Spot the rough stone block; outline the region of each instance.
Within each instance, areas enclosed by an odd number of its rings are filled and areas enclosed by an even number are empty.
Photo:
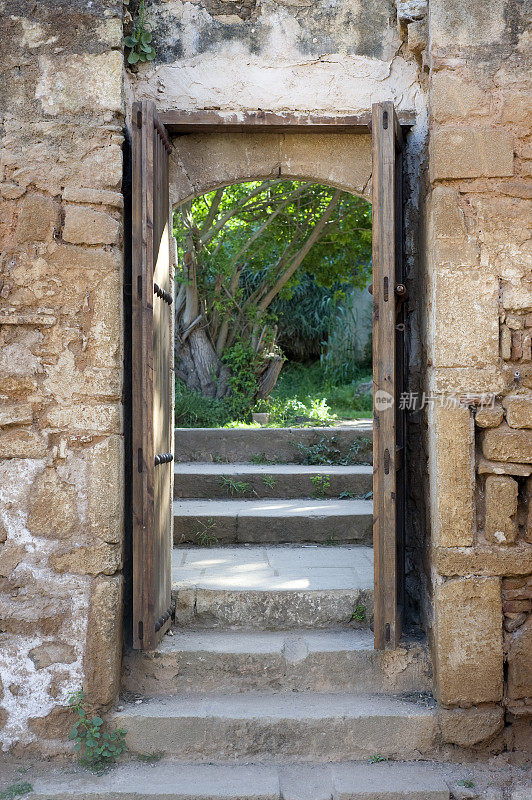
[[[502,699],[503,681],[502,616],[500,578],[455,578],[438,585],[435,594],[435,659],[439,700],[445,705],[472,704],[487,702],[498,702]]]
[[[0,434],[0,458],[30,458],[37,459],[42,458],[46,455],[47,449],[46,438],[41,434],[32,430],[15,430]]]
[[[518,528],[516,519],[518,498],[518,482],[510,476],[495,476],[491,475],[486,478],[485,501],[486,512],[485,521],[485,538],[491,543],[502,545],[507,544],[513,544],[517,538]]]
[[[56,116],[62,113],[86,111],[93,112],[103,111],[108,112],[118,112],[122,111],[123,95],[123,60],[120,50],[112,50],[101,54],[95,53],[42,56],[40,60],[40,74],[35,93],[35,98],[41,101],[43,112],[48,115]]]
[[[76,652],[73,646],[63,642],[54,641],[50,642],[46,642],[41,645],[36,647],[29,651],[28,655],[35,665],[35,669],[42,669],[48,667],[53,664],[70,664],[77,660]]]
[[[428,0],[396,0],[397,16],[399,20],[408,22],[421,19],[426,15],[428,8]]]
[[[82,431],[86,433],[119,433],[121,428],[121,407],[116,403],[99,404],[91,405],[80,403],[69,405],[65,404],[51,409],[47,415],[48,424],[54,428],[71,431]]]
[[[8,344],[4,342],[0,350],[0,373],[5,381],[7,377],[29,378],[42,371],[42,364],[40,356],[34,353],[43,338],[40,332],[26,328],[20,328],[15,331]],[[28,324],[20,319],[17,324],[22,325]]]
[[[493,182],[484,181],[484,191],[477,194],[470,194],[468,204],[474,223],[475,234],[481,246],[481,264],[497,273],[503,280],[503,302],[508,310],[523,308],[521,304],[528,293],[526,283],[530,270],[531,246],[526,229],[526,222],[529,218],[532,210],[532,201],[502,193],[503,187],[497,190],[500,194],[487,193]]]
[[[513,428],[532,428],[532,394],[525,395],[511,395],[504,398],[503,405],[506,410],[506,419],[509,426]]]
[[[104,368],[113,367],[117,374],[121,373],[123,364],[122,357],[122,340],[123,328],[122,305],[122,275],[116,272],[98,285],[92,295],[94,313],[92,323],[88,332],[87,353],[94,365]]]
[[[86,349],[83,357],[79,359],[77,365],[75,355],[69,350],[63,350],[60,354],[56,364],[50,365],[48,369],[48,375],[43,384],[47,392],[51,393],[58,403],[71,400],[75,396],[87,398],[91,396],[101,398],[105,397],[118,399],[121,392],[121,371],[118,366],[114,369],[107,369],[103,367],[87,366],[88,354]]]
[[[57,242],[52,245],[46,260],[50,270],[61,275],[66,273],[71,274],[76,270],[87,272],[94,270],[105,272],[117,271],[121,265],[121,261],[115,252],[101,248],[76,246]]]
[[[507,326],[503,324],[500,330],[500,344],[501,358],[504,360],[511,360],[512,340],[512,332]]]
[[[437,404],[434,409],[434,444],[436,455],[434,470],[431,480],[437,492],[435,530],[435,541],[442,546],[468,546],[473,544],[473,489],[474,475],[472,445],[473,434],[470,410],[465,407],[447,409]]]
[[[120,226],[118,221],[108,214],[88,207],[76,206],[68,206],[66,212],[63,233],[63,240],[75,244],[113,244],[118,241]]]
[[[496,405],[492,408],[490,407],[480,408],[475,415],[475,424],[481,428],[490,428],[497,427],[503,420],[504,411],[501,406]]]
[[[210,135],[208,153],[205,148],[205,140],[201,135],[195,136],[180,137],[178,159],[170,158],[170,200],[173,205],[180,203],[204,187],[225,185],[243,180],[243,165],[253,164],[253,173],[256,179],[278,177],[281,165],[279,155],[281,137],[277,135],[255,133],[251,139],[237,135],[220,133]]]
[[[13,571],[27,556],[26,547],[11,541],[3,545],[0,551],[0,577],[9,577]]]
[[[511,378],[501,370],[499,364],[484,367],[440,367],[428,369],[429,389],[431,393],[447,393],[457,396],[487,393],[501,393],[507,391],[510,381],[513,377],[513,371]]]
[[[98,705],[106,706],[117,697],[120,686],[122,639],[122,607],[123,579],[120,574],[109,578],[99,578],[94,581],[91,593],[87,631],[87,642],[83,665],[85,678],[85,691],[90,701]]]
[[[12,200],[20,198],[25,192],[25,187],[22,187],[15,183],[10,181],[5,181],[7,182],[0,183],[0,196],[7,200]]]
[[[457,46],[470,45],[476,46],[498,41],[505,28],[505,13],[507,6],[505,0],[485,0],[481,2],[467,3],[460,3],[453,0],[441,0],[432,4],[430,9],[431,39],[433,49],[450,47],[454,50]]]
[[[434,73],[432,78],[431,107],[432,115],[437,122],[460,121],[469,119],[473,113],[487,110],[487,99],[485,94],[478,85],[449,70],[442,70]]]
[[[532,112],[530,100],[530,93],[527,91],[520,92],[518,91],[504,90],[503,94],[502,105],[500,112],[500,122],[504,125],[522,126],[530,128],[532,125]]]
[[[307,134],[303,137],[299,134],[286,133],[281,139],[281,175],[286,177],[307,176],[313,175],[313,179],[347,189],[355,187],[362,193],[367,193],[371,172],[371,135],[339,134]]]
[[[37,736],[40,740],[53,739],[65,740],[68,736],[69,731],[72,727],[72,712],[67,708],[63,706],[56,706],[51,712],[43,717],[33,717],[28,720],[28,726],[30,731]]]
[[[69,536],[79,527],[79,521],[77,505],[77,495],[74,487],[61,480],[54,468],[47,468],[37,476],[33,484],[30,496],[30,509],[27,524],[28,529],[37,535],[52,538],[61,538]]]
[[[52,241],[54,230],[59,224],[59,205],[49,197],[39,194],[29,194],[24,198],[17,224],[15,236],[17,242],[21,243],[35,241]]]
[[[525,575],[532,572],[532,545],[525,543],[518,543],[512,547],[504,548],[497,546],[482,546],[458,548],[448,547],[450,548],[439,547],[435,549],[433,557],[433,564],[435,568],[441,575],[452,576],[465,576],[473,574],[481,576],[516,575]]]
[[[526,489],[527,513],[527,522],[525,527],[524,536],[526,542],[532,543],[532,479],[530,476],[526,483]]]
[[[17,403],[0,406],[0,427],[4,427],[16,424],[27,424],[32,422],[33,418],[33,413],[32,406],[27,403]]]
[[[532,698],[532,616],[529,616],[526,622],[510,636],[508,650],[508,695],[510,699]]]
[[[430,203],[430,238],[432,254],[432,262],[436,268],[440,266],[472,266],[477,264],[479,259],[479,248],[473,237],[468,235],[465,217],[460,205],[460,195],[454,188],[446,186],[435,186],[432,192]]]
[[[481,432],[482,451],[485,458],[490,460],[532,463],[532,430],[511,428],[505,425],[502,425],[497,428],[485,430]]]
[[[414,55],[420,59],[427,46],[427,26],[425,20],[420,20],[409,23],[408,26],[407,40],[408,48]]]
[[[121,186],[122,174],[122,152],[121,147],[116,144],[111,144],[104,147],[101,147],[89,153],[82,161],[79,168],[79,174],[80,182],[84,187],[105,188],[115,189]]]
[[[491,739],[501,731],[504,725],[504,709],[500,706],[463,709],[439,709],[439,719],[443,741],[463,747],[472,747]]]
[[[93,534],[108,543],[118,543],[122,541],[123,527],[123,498],[124,494],[123,479],[123,443],[120,436],[112,436],[84,450],[84,455],[88,465],[88,474],[87,479],[90,490],[88,500],[88,510],[89,522]]]
[[[75,186],[66,186],[63,192],[63,200],[70,202],[106,205],[119,208],[123,208],[123,196],[121,193],[103,189],[86,188]]]
[[[532,473],[532,465],[507,463],[501,462],[489,461],[481,457],[478,462],[477,469],[478,474],[514,475],[520,477],[529,477]]]
[[[434,305],[435,321],[435,340],[433,346],[433,364],[439,367],[477,367],[498,364],[499,358],[499,319],[498,315],[499,285],[498,278],[487,270],[481,269],[468,269],[439,267],[434,277],[435,287]]]
[[[504,177],[513,175],[513,135],[505,130],[485,128],[470,128],[447,126],[438,129],[431,135],[430,150],[430,167],[431,181],[451,179],[483,177]]]
[[[50,561],[53,568],[60,573],[66,572],[83,575],[97,575],[101,574],[112,575],[122,568],[122,559],[121,548],[115,545],[105,544],[98,544],[87,547],[78,547],[69,552],[51,556]]]

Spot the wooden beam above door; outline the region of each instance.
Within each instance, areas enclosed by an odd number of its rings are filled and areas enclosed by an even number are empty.
[[[217,133],[222,131],[230,133],[257,132],[280,133],[286,132],[295,133],[348,133],[369,134],[371,129],[371,113],[356,115],[330,115],[308,114],[296,112],[247,111],[239,112],[228,112],[217,110],[182,111],[174,109],[158,113],[159,118],[170,134],[205,133]],[[415,123],[415,113],[411,111],[398,112],[398,120],[401,128],[409,128]]]

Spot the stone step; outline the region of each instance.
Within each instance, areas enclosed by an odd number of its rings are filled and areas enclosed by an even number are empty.
[[[174,498],[236,498],[300,498],[320,496],[338,498],[346,492],[355,497],[362,497],[372,491],[372,467],[368,465],[334,466],[314,466],[290,464],[270,465],[204,463],[189,462],[175,464]]]
[[[331,693],[261,693],[194,695],[185,693],[131,704],[111,715],[111,725],[125,729],[127,746],[132,753],[145,753],[147,748],[184,761],[221,762],[227,761],[264,760],[333,762],[368,758],[376,754],[397,758],[412,758],[433,753],[436,745],[437,727],[435,712],[425,704],[405,701],[383,696]]]
[[[172,555],[172,592],[176,607],[176,622],[179,627],[279,630],[347,626],[361,628],[370,625],[373,612],[373,550],[360,546],[329,547],[309,546],[243,547],[174,548]]]
[[[277,463],[290,462],[301,463],[308,462],[309,447],[313,448],[314,455],[320,459],[320,464],[329,459],[334,464],[347,458],[348,463],[370,463],[372,456],[372,420],[361,420],[354,423],[334,427],[310,428],[175,428],[175,462],[256,462],[264,459]]]
[[[62,773],[33,780],[33,792],[25,796],[29,800],[138,800],[143,797],[152,800],[449,800],[449,789],[438,773],[423,763],[358,763],[278,765],[270,764],[222,765],[160,761],[155,766],[130,762],[119,766],[105,775],[92,775],[85,770],[69,768]]]
[[[371,500],[350,499],[300,500],[246,500],[174,500],[174,545],[209,543],[218,544],[255,543],[274,544],[307,542],[372,544],[373,505]]]
[[[124,656],[123,690],[142,697],[166,696],[179,692],[211,693],[218,691],[225,693],[238,693],[250,691],[297,691],[396,694],[408,692],[427,692],[432,689],[431,666],[426,646],[416,641],[404,641],[396,651],[378,651],[373,648],[373,634],[368,630],[295,630],[288,632],[258,631],[177,630],[165,637],[155,652],[129,652]]]

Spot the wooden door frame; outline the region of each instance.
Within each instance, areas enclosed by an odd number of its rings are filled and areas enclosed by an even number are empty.
[[[209,110],[188,111],[173,109],[158,113],[158,117],[170,135],[237,133],[263,133],[317,134],[336,133],[364,135],[372,134],[373,123],[375,112],[375,106],[366,113],[355,115],[325,115],[295,112],[243,111],[238,112]],[[374,593],[376,608],[379,612],[381,627],[384,619],[383,612],[387,592],[391,590],[382,576],[382,570],[378,564],[382,563],[380,555],[376,560],[374,576]],[[402,142],[403,136],[415,124],[415,113],[411,111],[393,112],[396,121],[395,134]],[[375,621],[375,647],[379,649],[390,646],[384,639],[382,631]],[[374,549],[384,548],[380,535]],[[399,575],[399,581],[404,580],[404,575]],[[396,646],[397,641],[394,637],[392,646]],[[374,489],[376,483],[374,474]]]
[[[217,133],[335,133],[367,134],[372,132],[372,114],[371,110],[364,114],[337,116],[312,114],[293,112],[277,112],[256,111],[229,112],[205,110],[195,111],[169,110],[157,114],[170,135]],[[410,111],[397,112],[400,127],[406,132],[415,124],[415,113]]]

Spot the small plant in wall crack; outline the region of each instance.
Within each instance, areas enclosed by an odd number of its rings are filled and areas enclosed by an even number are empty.
[[[325,498],[326,493],[330,488],[330,475],[313,475],[310,479],[314,487],[314,490],[311,496],[315,499]]]
[[[216,524],[212,517],[205,522],[197,518],[196,521],[199,526],[194,535],[196,541],[199,546],[206,547],[210,547],[218,544],[218,539],[213,532]]]
[[[366,617],[366,607],[362,604],[357,604],[353,612],[351,617],[352,621],[361,622],[365,621]]]
[[[124,44],[130,51],[127,58],[128,63],[132,65],[142,62],[153,61],[156,55],[156,51],[152,44],[152,34],[149,26],[145,21],[145,7],[144,0],[141,0],[139,7],[138,16],[130,35],[124,37]]]
[[[236,494],[240,494],[249,493],[251,488],[249,483],[244,481],[237,481],[230,477],[231,476],[221,475],[221,481],[222,487],[227,491],[229,495],[233,496]]]
[[[155,751],[148,753],[140,753],[136,755],[137,760],[146,763],[153,764],[158,762],[164,758],[165,753],[161,751]]]
[[[84,692],[78,691],[69,698],[69,707],[77,716],[77,720],[70,732],[69,739],[74,742],[74,749],[78,755],[79,762],[84,766],[96,772],[101,772],[117,761],[126,748],[125,740],[126,732],[122,727],[109,732],[103,730],[104,720],[98,716],[90,717],[87,710]]]
[[[275,477],[272,475],[263,475],[262,478],[264,484],[267,488],[272,489],[275,487],[276,481]]]

